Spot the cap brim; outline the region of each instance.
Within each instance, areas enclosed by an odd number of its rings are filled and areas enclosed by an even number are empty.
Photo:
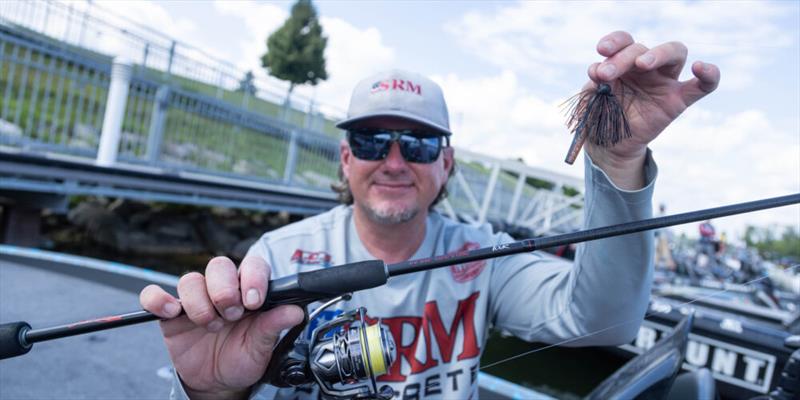
[[[447,128],[439,124],[437,124],[431,121],[403,111],[385,111],[366,114],[351,118],[346,119],[337,123],[335,127],[346,130],[355,124],[366,120],[378,117],[396,117],[406,119],[426,126],[439,132],[444,135],[449,136],[453,133]]]

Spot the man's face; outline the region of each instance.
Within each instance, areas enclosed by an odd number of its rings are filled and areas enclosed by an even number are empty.
[[[408,162],[403,158],[398,143],[393,142],[389,152],[385,159],[376,161],[361,160],[354,156],[347,141],[343,140],[340,146],[343,173],[349,184],[354,199],[354,203],[371,221],[383,224],[396,224],[413,220],[421,211],[426,212],[446,181],[453,164],[453,149],[449,147],[443,148],[437,160],[428,164]],[[397,130],[406,129],[429,129],[410,120],[392,117],[378,117],[361,122],[351,128],[380,128]]]

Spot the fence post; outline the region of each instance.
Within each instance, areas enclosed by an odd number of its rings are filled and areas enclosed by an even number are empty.
[[[168,76],[171,75],[172,71],[173,60],[175,55],[176,42],[177,41],[173,40],[170,47],[169,52],[168,59],[168,63],[164,76]]]
[[[149,129],[147,147],[146,159],[148,163],[153,164],[157,162],[163,140],[163,130],[168,107],[169,87],[166,85],[161,85],[157,90],[154,100],[151,116],[151,123]]]
[[[129,89],[132,67],[129,61],[119,58],[115,58],[112,66],[109,91],[108,94],[101,135],[96,161],[96,165],[105,166],[112,166],[116,161],[119,144],[120,136]]]
[[[298,134],[296,130],[292,130],[290,134],[290,140],[287,158],[285,167],[284,172],[284,176],[283,180],[286,185],[290,185],[293,177],[296,163],[297,151],[297,139]]]

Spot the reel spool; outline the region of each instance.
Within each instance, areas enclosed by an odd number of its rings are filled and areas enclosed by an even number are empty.
[[[395,344],[389,331],[379,323],[374,325],[367,325],[365,318],[366,309],[362,307],[346,313],[316,329],[312,335],[310,346],[309,366],[315,379],[324,393],[329,396],[368,399],[390,399],[394,391],[388,386],[378,388],[376,378],[386,373],[395,360]],[[363,384],[358,383],[369,380]]]
[[[300,335],[306,324],[327,307],[350,296],[346,295],[332,299],[310,314],[305,323],[296,327],[282,339],[277,348],[269,367],[266,382],[280,387],[303,386],[314,382],[318,384],[323,394],[323,398],[391,399],[394,391],[387,385],[378,388],[376,378],[386,373],[395,360],[395,343],[388,329],[380,324],[368,325],[366,319],[366,309],[362,307],[345,313],[313,330],[310,341],[303,340]]]

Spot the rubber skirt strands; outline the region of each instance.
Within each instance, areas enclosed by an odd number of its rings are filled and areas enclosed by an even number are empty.
[[[601,83],[595,88],[587,89],[567,100],[564,104],[567,108],[568,119],[566,125],[574,136],[565,159],[566,163],[572,165],[580,152],[585,140],[590,140],[593,144],[603,147],[610,147],[615,145],[623,139],[633,137],[623,108],[623,99],[618,97],[614,94],[610,85],[606,83]],[[627,90],[627,85],[621,84],[623,90]]]

